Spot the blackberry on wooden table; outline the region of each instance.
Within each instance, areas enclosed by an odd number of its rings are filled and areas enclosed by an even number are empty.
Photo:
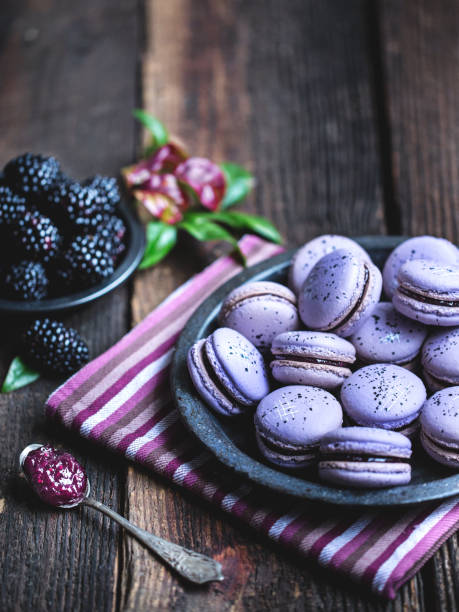
[[[67,327],[61,322],[46,318],[35,320],[23,334],[22,349],[22,356],[28,364],[44,374],[62,377],[71,375],[89,361],[89,350],[87,345],[75,329]]]

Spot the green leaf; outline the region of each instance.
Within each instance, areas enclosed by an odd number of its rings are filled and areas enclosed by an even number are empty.
[[[134,109],[132,112],[133,116],[143,124],[150,132],[152,136],[152,140],[151,144],[147,149],[145,153],[147,155],[153,154],[155,150],[166,144],[169,140],[169,135],[167,130],[163,123],[153,116],[142,109]]]
[[[40,374],[27,366],[20,357],[15,357],[11,363],[5,379],[2,386],[1,391],[3,393],[7,393],[25,386],[40,378]]]
[[[233,228],[243,230],[247,229],[275,243],[282,244],[282,238],[279,232],[271,222],[262,217],[236,211],[217,211],[206,213],[193,212],[187,213],[187,219],[192,218],[195,223],[200,223],[202,217],[204,221],[211,221],[225,224]]]
[[[143,258],[139,266],[140,269],[146,269],[156,264],[166,256],[172,249],[175,245],[177,240],[177,230],[176,226],[170,225],[160,221],[152,221],[147,224],[146,229],[146,240],[147,242]]]
[[[225,209],[243,200],[249,193],[253,187],[254,183],[254,178],[251,173],[244,168],[236,164],[228,162],[224,162],[219,165],[225,175],[226,183],[226,190],[224,198],[221,204],[221,208]]]
[[[244,264],[245,266],[246,260],[245,256],[242,252],[236,239],[224,228],[217,224],[207,218],[211,216],[211,214],[202,214],[188,213],[183,220],[177,226],[187,232],[199,241],[214,241],[219,240],[228,242],[234,247]]]

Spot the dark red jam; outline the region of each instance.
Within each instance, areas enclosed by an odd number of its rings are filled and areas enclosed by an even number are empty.
[[[45,502],[54,506],[61,506],[79,503],[85,498],[87,486],[87,479],[84,469],[72,455],[49,446],[43,446],[29,452],[23,464],[23,470],[29,483],[39,497]]]

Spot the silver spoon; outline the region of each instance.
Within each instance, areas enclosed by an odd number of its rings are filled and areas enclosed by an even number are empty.
[[[90,485],[88,480],[85,496],[82,500],[74,504],[66,505],[60,505],[59,508],[73,508],[81,504],[89,506],[105,514],[122,526],[148,548],[162,559],[178,573],[189,581],[198,584],[203,584],[210,581],[223,580],[221,564],[211,558],[160,538],[134,525],[119,514],[95,499],[89,497]],[[42,444],[29,444],[21,453],[19,459],[20,469],[25,476],[23,465],[28,453],[43,446]]]

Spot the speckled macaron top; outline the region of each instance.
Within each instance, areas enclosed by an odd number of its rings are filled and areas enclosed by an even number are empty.
[[[301,331],[293,331],[280,334],[273,340],[271,351],[275,356],[280,355],[286,358],[289,356],[296,357],[314,357],[321,358],[325,360],[329,359],[342,361],[351,364],[355,361],[355,348],[350,342],[334,334],[325,332]]]
[[[433,261],[418,259],[406,263],[399,269],[398,280],[399,284],[398,291],[406,290],[415,292],[417,294],[424,295],[428,298],[433,298],[449,300],[459,300],[459,265],[447,264],[439,264]]]
[[[276,282],[264,281],[255,281],[241,286],[233,290],[223,302],[219,316],[220,324],[236,330],[244,335],[260,349],[265,349],[269,348],[274,337],[284,331],[298,329],[300,324],[296,304],[296,296],[290,289]]]
[[[422,365],[424,370],[427,374],[440,380],[440,382],[447,384],[459,384],[459,327],[455,327],[433,332],[426,341],[422,349]]]
[[[354,253],[363,259],[370,260],[368,253],[355,241],[347,237],[339,235],[322,235],[315,238],[299,248],[292,260],[289,272],[289,285],[294,292],[298,294],[303,284],[309,273],[320,258],[333,251],[344,248]]]
[[[430,397],[424,404],[420,419],[423,432],[424,432],[436,442],[439,442],[453,449],[459,449],[459,386],[454,386],[439,391]]]
[[[220,316],[220,320],[224,321],[226,316],[238,305],[245,299],[264,296],[281,299],[296,305],[296,296],[289,288],[279,283],[271,281],[253,281],[242,285],[236,288],[228,294],[222,305]]]
[[[356,349],[357,355],[361,361],[369,363],[385,363],[406,364],[416,358],[428,333],[428,328],[424,325],[409,319],[396,311],[391,303],[380,302],[375,307],[372,313],[350,338]]]
[[[444,239],[431,236],[418,236],[405,241],[396,248],[390,255],[386,261],[383,272],[383,276],[384,290],[388,298],[392,298],[395,290],[398,285],[397,279],[400,267],[409,260],[424,259],[433,260],[439,263],[454,264],[459,262],[459,252],[455,245]]]
[[[343,249],[339,249],[322,257],[309,274],[299,294],[299,310],[301,319],[308,328],[321,331],[331,331],[341,336],[345,337],[352,334],[363,320],[364,316],[369,315],[379,299],[382,286],[381,275],[378,269],[372,264]]]
[[[261,400],[269,391],[269,386],[266,367],[262,356],[252,343],[241,334],[234,330],[227,328],[219,328],[207,339],[205,347],[208,358],[216,375],[237,400],[251,403]]]
[[[316,445],[326,433],[342,425],[342,409],[340,404],[332,394],[320,388],[300,385],[291,385],[277,389],[269,394],[259,403],[255,415],[255,426],[260,435],[282,447],[291,445],[305,448],[311,445]]]
[[[409,370],[393,364],[372,364],[356,371],[343,385],[341,391],[341,398],[344,410],[353,422],[359,425],[379,427],[386,429],[397,429],[409,424],[417,417],[426,398],[426,389],[421,379]]]

